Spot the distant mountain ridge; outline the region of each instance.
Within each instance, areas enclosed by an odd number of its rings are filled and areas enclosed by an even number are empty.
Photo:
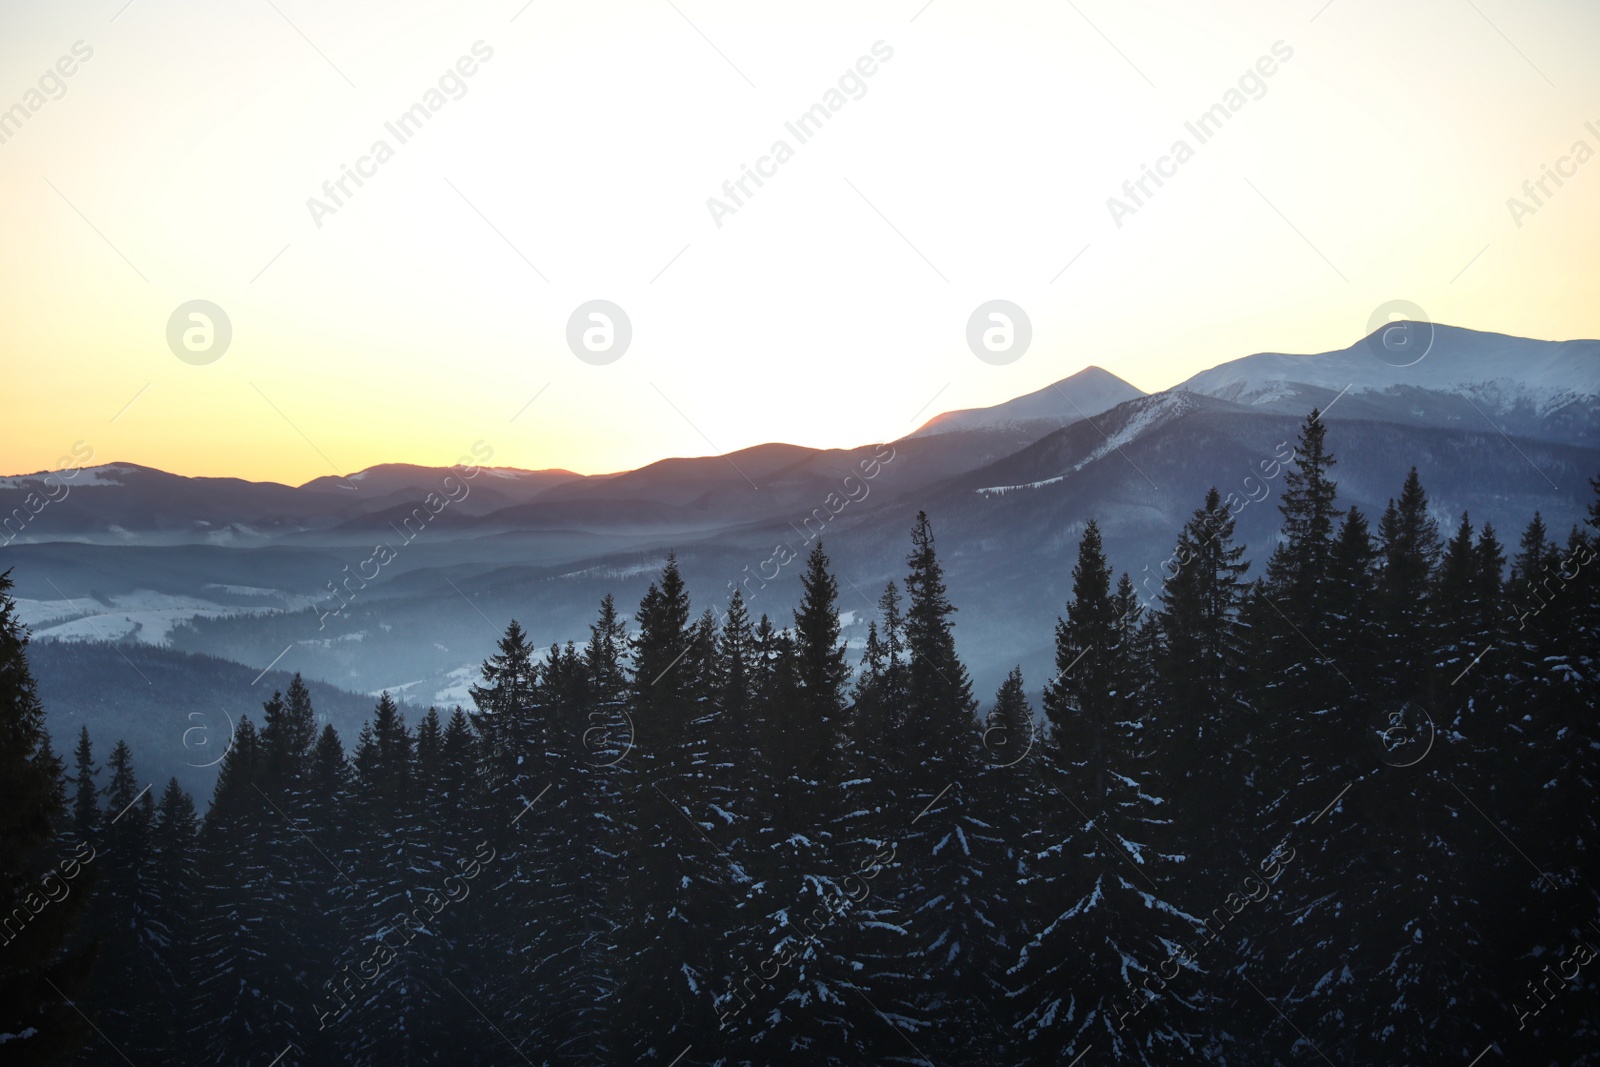
[[[666,458],[634,470],[587,476],[560,469],[534,471],[483,466],[468,480],[452,468],[383,463],[349,475],[317,477],[299,487],[229,478],[190,478],[127,462],[84,468],[67,480],[49,471],[0,479],[0,523],[11,513],[16,518],[0,535],[0,544],[59,541],[133,545],[204,544],[243,548],[282,543],[325,546],[374,543],[410,515],[430,494],[459,495],[429,526],[431,537],[484,537],[509,533],[562,531],[631,537],[646,531],[707,532],[794,511],[802,515],[841,486],[841,479],[877,445],[837,450],[769,442],[722,455]],[[937,431],[900,439],[871,490],[879,500],[996,460],[1073,420],[1058,408],[1098,414],[1140,391],[1096,367],[1043,390],[992,409],[953,413]],[[468,490],[442,490],[448,477]]]
[[[1056,384],[1089,416],[1037,432],[1070,409],[1053,386],[986,409],[947,413],[889,444],[825,450],[771,443],[719,456],[668,459],[619,474],[583,477],[543,471],[474,478],[470,497],[445,509],[404,545],[395,531],[449,469],[387,465],[345,489],[183,478],[125,463],[83,471],[80,487],[32,518],[26,537],[0,548],[0,569],[14,566],[22,615],[45,636],[158,642],[254,665],[296,670],[358,692],[405,685],[409,694],[462,700],[489,625],[517,617],[537,643],[584,639],[600,596],[613,592],[624,606],[643,592],[668,551],[676,552],[699,608],[720,608],[735,585],[760,572],[745,593],[753,611],[784,621],[798,591],[793,565],[772,578],[774,545],[788,544],[801,559],[812,536],[823,536],[850,612],[844,635],[859,645],[883,582],[903,574],[905,534],[919,509],[933,518],[959,618],[958,639],[980,688],[991,688],[1018,662],[1031,680],[1050,675],[1049,632],[1070,584],[1070,552],[1088,519],[1098,520],[1110,559],[1153,596],[1175,534],[1212,485],[1238,498],[1239,532],[1259,570],[1276,534],[1282,464],[1310,408],[1325,410],[1341,503],[1377,517],[1415,464],[1440,525],[1451,530],[1468,509],[1475,524],[1491,521],[1509,543],[1536,509],[1559,535],[1583,516],[1600,463],[1600,405],[1591,394],[1600,341],[1538,342],[1439,326],[1427,356],[1410,367],[1392,367],[1365,341],[1333,354],[1244,356],[1149,396],[1093,367]],[[328,587],[359,568],[381,541],[401,550],[324,629],[309,604],[336,605]],[[848,506],[838,504],[845,478],[879,448],[886,459]],[[19,505],[18,479],[0,480],[0,519]],[[1105,410],[1088,412],[1126,390],[1134,394]]]
[[[935,416],[909,436],[918,437],[964,430],[1015,430],[1038,436],[1101,413],[1127,401],[1146,395],[1143,391],[1098,366],[1089,366],[1080,372],[1028,394],[989,407],[955,410]]]
[[[384,463],[344,476],[322,476],[311,480],[298,487],[302,490],[336,492],[357,492],[363,494],[384,494],[413,489],[429,490],[437,487],[439,481],[450,469],[400,463]],[[531,497],[557,484],[583,477],[574,472],[563,469],[529,470],[503,467],[482,467],[479,472],[489,479],[489,483],[508,495]]]
[[[1193,376],[1173,388],[1259,409],[1296,412],[1338,401],[1345,417],[1364,417],[1423,425],[1483,427],[1486,419],[1504,432],[1548,440],[1600,445],[1600,340],[1538,341],[1438,324],[1395,324],[1408,332],[1408,347],[1388,348],[1384,343],[1385,327],[1343,350],[1313,355],[1260,353],[1227,362]]]
[[[1415,363],[1382,347],[1380,331],[1342,350],[1312,355],[1260,353],[1222,363],[1154,396],[1186,392],[1254,409],[1290,413],[1338,404],[1340,416],[1444,427],[1483,428],[1545,440],[1600,446],[1600,340],[1539,341],[1442,325],[1410,324],[1414,345],[1427,347]],[[1,543],[59,540],[120,544],[206,543],[235,546],[368,535],[436,490],[453,469],[387,462],[344,476],[320,476],[298,487],[232,478],[184,477],[129,462],[83,468],[70,481],[48,471],[0,478]],[[669,458],[629,471],[587,476],[562,469],[481,468],[467,497],[452,505],[448,524],[464,532],[515,529],[519,513],[537,530],[577,521],[576,529],[634,527],[662,519],[661,506],[686,510],[680,528],[756,520],[796,496],[810,498],[860,449],[820,449],[770,442],[721,456]],[[1062,380],[994,406],[943,411],[895,444],[917,460],[918,476],[907,477],[905,463],[887,480],[898,492],[996,461],[1051,433],[1148,395],[1104,368],[1092,365]],[[574,508],[579,501],[610,501],[607,507]],[[770,493],[759,500],[747,496],[752,484]],[[64,481],[70,492],[44,490]],[[636,516],[618,501],[635,501]]]

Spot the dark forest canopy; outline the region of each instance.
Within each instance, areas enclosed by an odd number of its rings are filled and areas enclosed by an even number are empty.
[[[1095,523],[1080,533],[1050,679],[1010,675],[983,710],[960,660],[932,523],[918,515],[902,580],[885,588],[862,649],[841,643],[836,581],[820,542],[805,561],[802,604],[786,619],[752,618],[737,592],[721,617],[695,609],[672,556],[630,617],[606,596],[585,641],[536,650],[513,620],[483,664],[470,709],[432,709],[412,724],[385,694],[355,739],[318,725],[309,688],[298,678],[238,727],[203,820],[178,784],[142,787],[128,745],[103,750],[85,729],[67,761],[50,751],[13,608],[0,578],[0,1044],[8,1062],[404,1063],[909,1064],[1468,1062],[1490,1048],[1514,1063],[1600,1063],[1593,962],[1600,939],[1594,796],[1600,771],[1600,481],[1587,526],[1551,532],[1535,514],[1514,546],[1464,515],[1441,527],[1415,469],[1380,516],[1340,505],[1334,449],[1314,411],[1285,474],[1280,538],[1267,560],[1245,560],[1226,501],[1213,489],[1182,528],[1158,591],[1111,573]]]

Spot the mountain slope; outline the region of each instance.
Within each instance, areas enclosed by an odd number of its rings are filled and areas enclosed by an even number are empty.
[[[1015,431],[1032,438],[1103,412],[1123,402],[1145,395],[1141,390],[1102,368],[1090,366],[1077,373],[1034,392],[989,407],[957,410],[935,416],[909,436],[915,438],[966,430],[992,430]]]
[[[304,483],[299,489],[313,492],[348,493],[358,497],[384,496],[402,492],[420,495],[429,491],[437,491],[443,478],[454,473],[454,469],[386,462],[343,477],[323,476]],[[473,482],[492,488],[501,497],[514,502],[526,501],[552,486],[584,477],[573,472],[561,469],[531,471],[514,468],[482,467]]]
[[[485,514],[452,505],[379,570],[362,563],[412,510],[406,488],[378,484],[374,493],[259,486],[265,497],[249,500],[251,483],[145,473],[166,495],[143,505],[151,528],[169,531],[230,508],[273,536],[271,548],[157,548],[120,545],[16,544],[0,550],[0,569],[16,563],[19,594],[38,603],[35,621],[87,637],[80,612],[93,612],[99,626],[134,612],[141,590],[191,599],[196,622],[172,631],[173,645],[263,667],[272,662],[363,691],[425,679],[419,694],[452,689],[486,635],[516,616],[537,643],[584,638],[601,594],[614,592],[623,606],[637,600],[668,550],[676,550],[697,607],[720,609],[739,582],[753,611],[783,623],[798,594],[797,565],[819,530],[841,578],[847,637],[859,641],[884,581],[903,576],[906,534],[919,508],[932,516],[959,616],[957,634],[980,689],[992,689],[1012,663],[1022,663],[1032,686],[1049,674],[1048,634],[1065,598],[1072,551],[1087,519],[1098,519],[1113,563],[1154,596],[1175,534],[1212,484],[1239,500],[1239,534],[1260,567],[1277,526],[1282,464],[1310,407],[1326,409],[1341,506],[1357,504],[1375,520],[1414,464],[1419,468],[1440,526],[1451,530],[1465,509],[1476,525],[1491,520],[1511,545],[1536,508],[1559,539],[1583,514],[1600,460],[1593,372],[1600,342],[1539,343],[1440,327],[1427,358],[1407,369],[1388,366],[1363,344],[1318,356],[1260,355],[1230,362],[1163,393],[1136,397],[1035,438],[1009,417],[849,450],[767,445],[721,456],[670,459],[630,472],[572,479]],[[49,509],[82,508],[85,523],[134,512],[133,501],[96,515],[96,494],[136,493],[143,474],[105,472],[126,485],[83,488]],[[373,577],[326,625],[304,604],[337,607],[328,586],[361,567]],[[877,473],[853,496],[845,482],[867,457],[878,457]],[[345,511],[316,511],[347,494]],[[494,499],[475,482],[471,502]]]
[[[1384,328],[1343,350],[1315,355],[1264,353],[1233,360],[1195,375],[1174,388],[1272,411],[1301,411],[1338,400],[1340,416],[1473,429],[1494,426],[1509,434],[1600,446],[1600,340],[1549,342],[1474,331],[1447,325],[1411,324],[1397,327],[1392,337],[1410,336],[1408,349],[1386,347]]]
[[[43,640],[30,644],[27,657],[47,713],[46,724],[57,752],[71,752],[82,726],[89,727],[97,758],[102,764],[117,740],[126,740],[137,757],[136,769],[142,782],[153,782],[157,794],[169,777],[176,777],[203,810],[212,795],[220,760],[241,717],[248,715],[259,728],[263,720],[262,703],[288,686],[292,672],[277,670],[266,672],[222,659],[135,644],[113,645]],[[373,712],[374,698],[307,679],[320,723],[331,722],[348,744]],[[414,722],[418,713],[406,708]]]

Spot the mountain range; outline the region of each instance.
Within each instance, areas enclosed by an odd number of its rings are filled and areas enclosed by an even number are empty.
[[[516,616],[539,643],[584,639],[600,596],[611,591],[625,607],[638,599],[668,551],[675,551],[697,606],[720,610],[738,582],[754,610],[783,620],[798,596],[797,567],[775,564],[780,544],[799,554],[820,534],[841,578],[846,638],[859,644],[884,582],[902,575],[907,533],[919,509],[931,515],[955,604],[960,649],[985,693],[1016,663],[1036,688],[1051,672],[1049,633],[1070,585],[1071,553],[1087,520],[1100,522],[1112,563],[1154,597],[1177,531],[1212,485],[1237,496],[1238,532],[1258,570],[1277,528],[1276,498],[1299,425],[1314,407],[1327,419],[1341,502],[1376,517],[1416,465],[1439,523],[1449,531],[1469,508],[1475,525],[1490,521],[1509,542],[1537,509],[1559,537],[1582,516],[1600,467],[1600,340],[1542,341],[1415,323],[1427,343],[1422,358],[1402,367],[1377,333],[1335,353],[1246,355],[1149,396],[1098,366],[993,407],[944,412],[897,441],[830,450],[774,442],[719,456],[664,459],[633,471],[586,476],[563,470],[482,469],[466,496],[419,524],[418,507],[452,470],[390,463],[296,487],[226,478],[187,478],[124,462],[82,470],[66,496],[38,507],[46,473],[0,478],[0,520],[10,516],[0,568],[13,567],[23,616],[43,640],[137,642],[295,672],[357,692],[396,691],[415,704],[464,701],[473,670],[507,620]],[[390,544],[393,557],[372,574],[373,545]],[[235,710],[250,712],[251,690]]]

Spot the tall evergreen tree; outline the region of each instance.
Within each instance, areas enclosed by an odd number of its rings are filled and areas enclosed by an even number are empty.
[[[15,1063],[49,1063],[66,1058],[88,1036],[81,1017],[69,1002],[83,986],[89,960],[84,950],[69,946],[85,895],[54,903],[42,879],[58,875],[56,837],[65,815],[61,791],[62,765],[49,749],[44,713],[26,657],[28,634],[17,615],[9,570],[0,574],[0,1033],[7,1035],[6,1056]]]
[[[1193,993],[1162,994],[1171,975],[1156,974],[1172,946],[1193,939],[1183,923],[1201,924],[1162,898],[1160,887],[1174,858],[1160,847],[1172,835],[1161,809],[1168,801],[1153,789],[1148,742],[1142,741],[1141,609],[1126,575],[1114,594],[1100,531],[1091,521],[1080,540],[1070,599],[1056,629],[1056,678],[1046,687],[1044,703],[1051,725],[1047,778],[1054,810],[1046,845],[1035,857],[1030,895],[1039,911],[1013,972],[1023,1010],[1021,1026],[1032,1047],[1030,1062],[1080,1055],[1091,1045],[1109,1048],[1114,1057],[1140,1063],[1166,1063],[1178,1049],[1192,1056],[1209,1050],[1192,1032]],[[1151,1000],[1160,1006],[1131,1026],[1126,1018],[1146,1011]]]
[[[985,769],[980,753],[980,730],[968,670],[957,653],[952,615],[958,610],[950,600],[929,517],[920,511],[913,525],[907,563],[904,638],[907,660],[903,712],[891,716],[900,726],[903,747],[917,758],[912,768],[892,767],[906,784],[898,787],[897,822],[890,835],[901,863],[898,900],[910,929],[904,963],[916,980],[887,987],[883,992],[909,1007],[904,1025],[931,1026],[931,1019],[946,1018],[952,1024],[940,1034],[942,1058],[954,1054],[959,1043],[992,1032],[989,1005],[996,992],[983,958],[1006,907],[1005,846],[978,775]]]
[[[860,781],[857,791],[869,809],[880,812],[893,807],[895,783],[907,780],[916,755],[906,739],[906,692],[908,671],[904,622],[898,585],[890,580],[878,602],[879,618],[871,620],[853,695],[854,708],[850,733],[852,777]]]
[[[151,847],[153,807],[148,790],[140,790],[129,745],[119,739],[107,760],[108,782],[104,790],[106,809],[98,835],[107,856],[94,901],[94,930],[100,952],[93,995],[103,1019],[102,1028],[115,1035],[118,1044],[131,1043],[136,1021],[157,1012],[154,994],[163,968],[152,933],[155,889]]]
[[[263,801],[259,786],[264,774],[264,755],[258,730],[249,716],[240,716],[230,747],[220,762],[212,800],[200,834],[202,872],[195,963],[195,1007],[190,1032],[203,1056],[211,1062],[233,1062],[262,1035],[292,1031],[307,1021],[307,1005],[299,1002],[295,988],[282,986],[275,957],[283,930],[267,928],[265,918],[280,906],[277,883],[282,872],[272,867],[264,842],[272,821],[280,817]]]
[[[1211,768],[1177,756],[1217,744],[1224,762],[1246,745],[1248,724],[1241,691],[1246,662],[1246,639],[1240,614],[1247,590],[1244,576],[1250,565],[1243,560],[1244,546],[1235,544],[1235,519],[1213,486],[1180,535],[1172,559],[1177,569],[1165,582],[1153,623],[1157,630],[1155,658],[1157,691],[1150,702],[1162,709],[1154,718],[1160,744],[1168,749],[1167,760],[1183,810],[1200,822],[1223,814],[1234,798]],[[1124,629],[1132,626],[1131,620],[1123,619]]]
[[[617,612],[613,596],[608,593],[602,599],[598,621],[590,626],[590,640],[585,648],[584,657],[592,700],[601,704],[620,702],[626,694],[627,682],[626,662],[628,657],[629,647],[625,623]]]
[[[909,661],[905,703],[907,719],[934,741],[934,747],[920,746],[925,770],[933,770],[929,762],[949,757],[936,747],[950,738],[961,737],[970,741],[976,704],[965,667],[957,657],[950,617],[957,610],[947,596],[942,567],[935,552],[933,530],[925,512],[919,512],[912,531],[912,549],[907,561],[910,569],[905,581],[908,604],[905,623],[905,641]]]
[[[79,739],[74,753],[75,761],[75,773],[72,778],[74,786],[73,828],[80,840],[88,841],[92,839],[99,822],[98,787],[94,782],[100,770],[93,761],[92,745],[87,725],[80,727]]]
[[[791,755],[797,772],[812,783],[824,763],[836,755],[847,686],[851,673],[841,639],[837,603],[837,583],[828,570],[829,561],[819,539],[809,553],[802,579],[802,600],[794,615],[795,660],[797,677],[794,721],[790,723]]]
[[[1383,558],[1374,604],[1382,638],[1388,646],[1380,683],[1401,699],[1422,699],[1428,659],[1428,638],[1423,629],[1432,587],[1432,573],[1441,548],[1437,522],[1428,515],[1427,499],[1414,466],[1406,478],[1398,503],[1391,499],[1379,527]]]
[[[748,716],[753,702],[756,673],[758,669],[754,629],[740,589],[736,588],[730,599],[726,616],[720,630],[716,678],[718,689],[717,704],[734,721],[748,725]]]
[[[620,979],[612,1007],[614,1055],[634,1061],[669,1063],[711,1014],[710,990],[721,953],[711,917],[727,907],[736,873],[722,848],[710,837],[726,822],[715,812],[699,734],[706,728],[708,696],[695,663],[705,655],[706,636],[691,624],[690,600],[674,555],[669,555],[658,580],[650,585],[635,616],[639,627],[633,639],[629,702],[637,740],[618,776],[619,847],[630,858],[614,888],[613,907],[630,919],[618,946],[617,972]]]
[[[514,790],[516,760],[531,739],[535,728],[533,710],[538,682],[534,648],[520,624],[513,618],[498,643],[496,652],[482,663],[479,683],[469,687],[469,694],[477,709],[475,720],[489,755],[487,763],[491,781],[498,791]]]
[[[172,777],[161,795],[149,833],[149,857],[143,865],[145,876],[142,925],[138,932],[148,957],[145,972],[149,987],[134,993],[138,1009],[131,1013],[128,1048],[158,1058],[186,1026],[188,985],[193,966],[192,937],[199,877],[196,837],[199,825],[194,802]],[[128,971],[113,978],[112,995],[128,996]]]
[[[1357,690],[1349,672],[1331,657],[1337,608],[1348,607],[1349,582],[1336,584],[1334,572],[1336,522],[1344,513],[1336,505],[1336,485],[1329,475],[1336,459],[1326,446],[1326,426],[1315,409],[1301,428],[1294,462],[1285,472],[1280,536],[1247,605],[1245,616],[1252,638],[1253,677],[1248,688],[1254,716],[1255,751],[1261,765],[1252,777],[1256,795],[1252,807],[1265,813],[1272,839],[1281,839],[1298,813],[1298,796],[1337,776],[1343,768],[1330,768],[1324,754],[1329,744],[1342,750],[1348,737],[1365,729],[1365,722],[1352,723],[1335,711]],[[1359,555],[1363,525],[1352,522],[1342,529],[1350,539],[1342,562],[1350,565]]]

